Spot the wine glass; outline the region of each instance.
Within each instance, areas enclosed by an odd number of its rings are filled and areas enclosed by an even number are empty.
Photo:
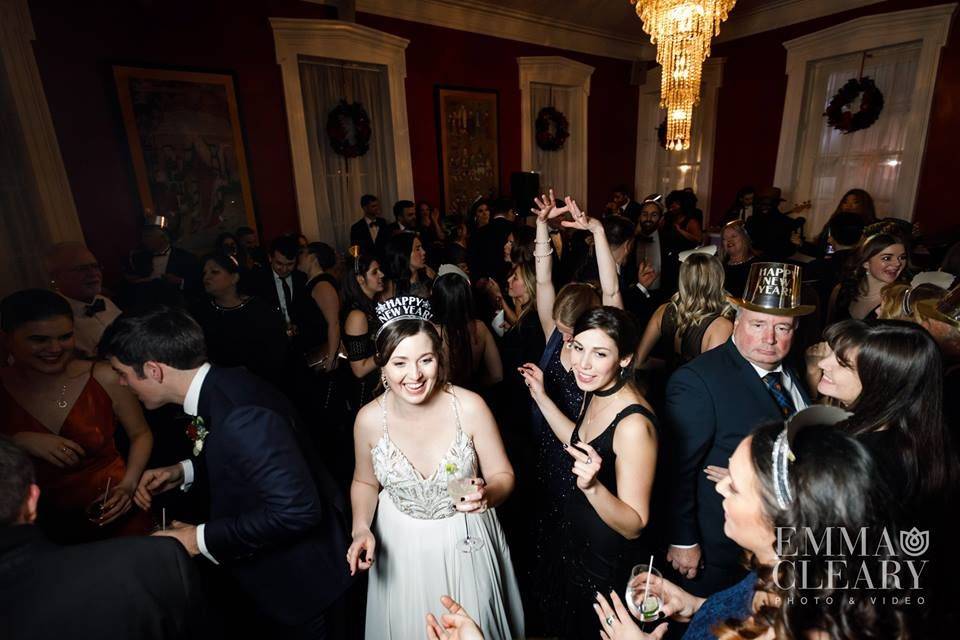
[[[455,506],[460,500],[460,499],[476,492],[476,488],[472,483],[472,478],[450,478],[447,484],[448,492]],[[470,536],[468,522],[466,513],[463,514],[465,525],[466,537],[457,544],[458,550],[464,553],[471,553],[483,547],[484,543],[482,539]]]
[[[636,577],[649,573],[653,576],[661,578],[661,573],[655,568],[646,564],[641,564],[633,567],[625,592],[625,600],[630,611],[639,622],[649,622],[657,620],[660,616],[662,605],[660,595],[648,590],[644,596],[647,581],[645,577],[637,582]],[[637,601],[642,599],[642,603]]]

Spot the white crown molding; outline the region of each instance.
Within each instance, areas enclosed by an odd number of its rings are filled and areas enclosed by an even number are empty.
[[[571,138],[562,152],[570,154],[575,164],[573,182],[565,186],[565,193],[582,201],[586,200],[588,181],[587,177],[588,101],[590,90],[590,80],[594,67],[561,56],[539,56],[535,57],[518,57],[521,98],[522,171],[534,171],[535,146],[531,84],[536,83],[564,87],[573,87],[581,89],[572,112],[567,114],[571,121],[572,130],[579,133]]]
[[[952,17],[958,5],[954,3],[917,9],[877,14],[859,18],[785,42],[787,53],[786,71],[788,79],[775,173],[775,184],[782,188],[785,196],[796,200],[805,199],[809,194],[796,191],[805,187],[794,183],[797,177],[798,148],[801,144],[800,133],[808,65],[815,60],[840,56],[878,48],[918,41],[922,41],[913,96],[913,106],[908,120],[898,188],[894,203],[894,213],[904,217],[911,215],[913,211],[941,51],[948,37]]]
[[[787,26],[804,22],[825,16],[883,2],[885,0],[775,0],[745,12],[738,12],[735,6],[727,23],[721,26],[720,34],[716,37],[716,42],[724,42]]]
[[[353,23],[331,20],[269,18],[274,34],[277,61],[281,69],[301,231],[308,237],[333,238],[332,228],[322,228],[317,209],[317,196],[313,178],[300,79],[299,56],[308,56],[382,65],[387,68],[395,155],[397,192],[400,198],[413,199],[414,190],[405,89],[405,51],[409,40]]]
[[[4,65],[10,89],[14,112],[18,117],[34,181],[39,213],[48,232],[50,242],[83,241],[83,236],[65,167],[34,54],[33,41],[36,37],[26,0],[0,0],[0,64]]]
[[[356,0],[356,11],[367,13],[518,41],[624,60],[653,59],[654,50],[646,36],[636,40],[584,25],[516,10],[489,2],[464,0]],[[638,20],[632,11],[625,11],[625,19]]]

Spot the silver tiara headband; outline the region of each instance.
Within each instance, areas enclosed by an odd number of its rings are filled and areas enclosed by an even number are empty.
[[[785,510],[790,506],[794,499],[790,485],[789,476],[790,463],[794,462],[796,458],[790,447],[790,435],[810,424],[833,425],[849,418],[852,414],[838,407],[822,405],[815,405],[796,413],[787,423],[774,442],[772,454],[772,471],[775,496],[780,509]]]
[[[377,336],[391,323],[402,320],[418,320],[431,321],[433,316],[429,301],[417,296],[398,296],[377,304],[376,309],[376,314],[380,323],[380,327],[377,332]]]

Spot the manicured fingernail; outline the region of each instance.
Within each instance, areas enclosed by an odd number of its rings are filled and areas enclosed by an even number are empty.
[[[465,501],[465,497],[461,497],[460,500],[460,502],[464,502]]]

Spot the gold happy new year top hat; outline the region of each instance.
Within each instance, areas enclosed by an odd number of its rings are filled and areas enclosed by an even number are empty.
[[[934,319],[948,324],[955,328],[960,329],[960,284],[945,292],[939,299],[919,301],[916,306],[921,316],[930,319]]]
[[[752,264],[742,298],[728,296],[728,300],[736,306],[756,312],[782,316],[801,316],[811,314],[815,309],[814,305],[800,305],[801,287],[801,266],[776,262],[761,262]]]

